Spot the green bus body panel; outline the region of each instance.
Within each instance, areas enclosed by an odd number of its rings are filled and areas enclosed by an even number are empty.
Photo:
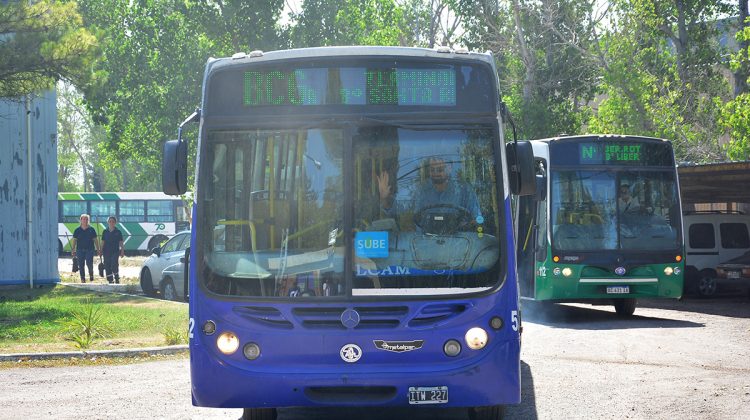
[[[58,199],[61,200],[82,200],[82,198],[80,194],[76,193],[59,193],[58,195]]]
[[[535,261],[535,300],[564,300],[577,301],[591,299],[637,298],[680,298],[683,292],[684,262],[650,264],[634,267],[624,276],[618,276],[598,267],[590,266],[585,264],[563,263],[553,263],[551,253],[548,247],[546,260],[543,262]],[[631,289],[629,294],[606,294],[606,286],[621,286],[626,284]],[[584,283],[579,282],[582,278],[614,280],[612,282]],[[666,275],[663,270],[668,266],[679,270],[679,274]],[[637,280],[646,278],[656,278],[658,282],[644,283],[638,283]],[[561,271],[567,267],[571,269],[573,274],[566,278]],[[560,274],[555,274],[556,267],[560,270]]]
[[[118,223],[117,227],[123,235],[124,243],[124,249],[128,251],[145,250],[146,244],[142,249],[140,245],[150,237],[138,222],[127,223]],[[71,243],[72,235],[75,230],[81,224],[73,222],[74,223],[62,223],[70,233],[67,241],[63,240],[66,235],[60,235],[63,245],[63,252],[71,252]],[[91,226],[97,231],[97,236],[101,239],[102,232],[107,228],[106,224],[100,223],[92,223]],[[170,236],[165,233],[164,236]]]

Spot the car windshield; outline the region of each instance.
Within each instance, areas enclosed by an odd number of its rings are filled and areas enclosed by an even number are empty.
[[[497,189],[494,148],[498,136],[492,129],[414,129],[377,125],[347,131],[337,128],[282,130],[210,131],[201,183],[202,228],[200,232],[206,288],[216,294],[283,298],[379,295],[437,295],[479,292],[494,286],[500,279],[500,214],[498,208],[503,192]],[[344,159],[346,141],[351,141],[351,159]]]
[[[661,171],[621,171],[606,170],[594,171],[560,170],[552,173],[551,186],[551,220],[553,248],[564,251],[585,250],[674,250],[679,248],[681,222],[676,183],[673,172]]]

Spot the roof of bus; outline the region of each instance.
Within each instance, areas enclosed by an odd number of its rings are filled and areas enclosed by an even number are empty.
[[[541,139],[535,139],[531,141],[544,142],[576,140],[587,139],[593,139],[601,141],[605,140],[630,138],[633,139],[641,139],[665,142],[669,140],[653,137],[634,135],[610,134],[584,134],[582,135],[559,136]]]
[[[454,50],[446,48],[437,48],[433,49],[410,47],[362,46],[333,46],[331,47],[319,47],[272,51],[267,52],[255,51],[248,54],[244,53],[237,53],[233,57],[219,58],[209,58],[208,63],[211,70],[226,66],[259,62],[304,58],[338,57],[355,56],[401,56],[418,57],[466,59],[479,60],[494,65],[491,53],[476,53],[463,50]]]
[[[63,192],[58,194],[58,200],[63,200],[78,201],[82,200],[91,201],[116,200],[181,200],[180,196],[173,196],[167,195],[161,192]]]

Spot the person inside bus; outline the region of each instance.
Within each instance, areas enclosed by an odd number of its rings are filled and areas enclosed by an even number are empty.
[[[94,228],[89,225],[90,217],[87,213],[80,216],[80,226],[74,230],[71,249],[71,254],[78,259],[81,282],[85,284],[85,268],[88,264],[90,281],[94,282],[94,273],[93,260],[95,250],[100,256],[101,254],[97,233]]]
[[[391,186],[389,173],[385,170],[377,177],[381,208],[386,216],[393,217],[398,213],[410,210],[417,212],[433,207],[444,205],[461,208],[467,211],[472,220],[466,221],[481,224],[482,216],[476,193],[471,186],[463,182],[451,178],[451,164],[440,157],[431,157],[426,160],[426,165],[429,175],[429,181],[422,184],[416,191],[409,206],[400,206],[395,202]]]
[[[124,256],[124,243],[122,234],[120,230],[116,228],[116,219],[113,215],[108,218],[108,228],[104,230],[101,236],[102,244],[102,251],[106,275],[108,283],[120,284],[119,269],[119,263],[118,258]]]
[[[618,207],[618,211],[622,214],[631,213],[635,213],[639,212],[640,208],[640,204],[637,198],[631,196],[630,192],[630,188],[628,184],[623,184],[619,186]]]

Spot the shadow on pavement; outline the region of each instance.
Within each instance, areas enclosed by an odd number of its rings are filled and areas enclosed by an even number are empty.
[[[635,328],[700,328],[705,324],[683,320],[642,316],[637,315],[639,311],[637,307],[634,316],[625,318],[619,317],[610,306],[581,306],[570,304],[561,304],[545,302],[523,301],[523,321],[561,328],[588,330],[617,330]]]
[[[521,383],[522,387],[521,392],[521,403],[517,405],[507,406],[505,412],[505,417],[511,419],[523,419],[534,420],[538,419],[537,408],[536,406],[534,382],[530,366],[522,360],[521,363]]]
[[[685,298],[681,300],[643,300],[638,302],[639,307],[669,310],[697,313],[737,318],[750,318],[750,298],[733,295],[716,298]]]

